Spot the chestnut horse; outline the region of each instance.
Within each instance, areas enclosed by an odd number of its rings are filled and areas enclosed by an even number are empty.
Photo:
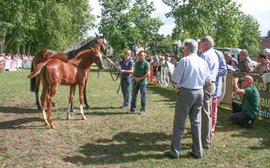
[[[60,84],[63,85],[70,85],[69,107],[67,114],[67,119],[70,119],[70,108],[73,103],[74,94],[76,85],[79,85],[79,90],[80,112],[83,120],[87,118],[84,116],[83,107],[83,91],[86,84],[92,63],[94,62],[98,65],[100,69],[103,69],[103,65],[101,55],[92,49],[79,52],[75,58],[68,61],[69,62],[64,62],[60,60],[55,58],[47,60],[37,65],[32,73],[28,75],[28,78],[32,78],[41,73],[41,77],[43,88],[41,98],[41,104],[44,120],[46,125],[50,125],[51,128],[55,128],[52,122],[52,102],[58,88]],[[45,103],[47,103],[47,116],[45,110]]]
[[[98,52],[100,49],[106,56],[107,48],[107,44],[106,40],[104,36],[100,36],[96,35],[96,38],[93,40],[87,43],[81,47],[75,50],[70,51],[67,53],[62,53],[51,50],[45,49],[41,51],[34,57],[32,61],[31,72],[32,72],[35,67],[40,63],[52,58],[56,58],[63,61],[64,62],[66,62],[71,59],[75,57],[79,52],[90,49],[94,49],[99,50],[95,52]],[[40,76],[35,76],[37,77],[31,78],[31,91],[33,91],[35,92],[36,100],[36,104],[38,109],[41,110],[41,108],[38,95],[40,82]],[[86,92],[86,86],[84,89],[84,104],[86,105],[86,109],[89,109],[89,106],[87,101]],[[71,108],[73,112],[73,107],[71,107]]]

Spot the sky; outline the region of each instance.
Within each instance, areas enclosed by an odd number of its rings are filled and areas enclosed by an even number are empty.
[[[252,15],[257,20],[260,25],[261,36],[267,36],[267,33],[270,29],[270,1],[266,0],[236,0],[239,4],[243,4],[242,5],[240,9],[242,11],[246,14]],[[174,19],[172,18],[166,18],[164,14],[170,11],[170,7],[169,7],[162,2],[162,0],[153,0],[155,5],[156,11],[151,14],[153,15],[151,16],[160,18],[165,24],[160,28],[159,33],[165,35],[170,35],[175,25],[174,23]],[[89,0],[90,4],[92,8],[92,13],[96,15],[100,15],[101,13],[101,7],[98,2],[98,0]],[[89,31],[89,35],[93,36],[96,34],[94,33],[99,33],[97,29],[98,28],[93,29],[95,30]],[[96,24],[100,23],[97,19]]]

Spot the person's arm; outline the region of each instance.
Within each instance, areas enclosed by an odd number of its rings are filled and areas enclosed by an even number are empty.
[[[239,78],[237,77],[235,77],[234,80],[234,84],[233,85],[235,93],[239,94],[240,95],[244,96],[245,94],[244,90],[239,88],[238,85]]]
[[[249,72],[253,69],[250,64],[250,61],[247,59],[246,58],[245,64],[246,70]]]
[[[150,75],[150,69],[147,69],[145,75],[144,75],[141,77],[134,77],[134,79],[137,83],[138,82],[145,79],[146,77],[147,79]]]
[[[121,70],[121,73],[133,73],[134,69],[134,67],[132,67],[128,70]]]
[[[113,63],[110,58],[107,57],[106,59],[111,65],[116,66],[120,65],[119,62]]]
[[[248,71],[254,73],[259,73],[260,71],[260,64],[256,65],[256,67],[250,69],[252,70]]]

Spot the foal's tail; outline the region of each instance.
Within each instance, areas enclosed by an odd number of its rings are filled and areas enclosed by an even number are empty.
[[[30,79],[30,91],[33,92],[35,91],[36,85],[36,77],[34,77]],[[32,73],[34,69],[33,62],[31,64],[31,73]]]
[[[27,77],[29,78],[33,78],[37,76],[39,73],[40,75],[41,69],[49,62],[47,61],[51,61],[49,60],[51,59],[47,60],[44,62],[42,62],[38,64],[37,65],[34,69]]]

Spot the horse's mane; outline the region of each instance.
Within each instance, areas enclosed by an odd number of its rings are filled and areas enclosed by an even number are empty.
[[[98,38],[95,38],[93,39],[82,46],[80,48],[69,51],[67,54],[69,58],[69,59],[73,58],[79,54],[80,52],[89,48],[90,48],[91,45],[95,43],[93,42]]]

